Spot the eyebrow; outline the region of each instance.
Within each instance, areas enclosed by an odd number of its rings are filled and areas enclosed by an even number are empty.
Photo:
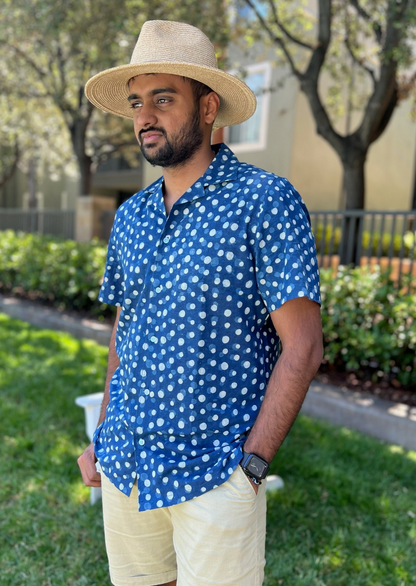
[[[151,90],[148,94],[150,96],[154,96],[163,93],[177,94],[177,91],[171,88],[156,88],[158,89]],[[127,98],[129,102],[130,102],[137,99],[140,99],[140,96],[137,94],[132,94]]]

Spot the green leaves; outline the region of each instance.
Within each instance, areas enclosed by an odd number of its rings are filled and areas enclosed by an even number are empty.
[[[25,234],[6,231],[0,233],[0,290],[13,292],[49,302],[63,309],[72,309],[100,314],[109,314],[113,310],[97,301],[98,293],[105,266],[106,250],[105,244],[95,241],[83,245],[70,240],[58,240],[51,237],[37,234]]]
[[[416,386],[416,294],[407,294],[399,292],[387,273],[382,273],[377,269],[371,271],[359,268],[351,269],[340,266],[335,277],[330,270],[321,270],[322,315],[325,349],[324,362],[336,366],[341,370],[358,370],[357,376],[372,375],[377,379],[386,375],[390,378],[399,380],[402,384],[411,387]]]
[[[142,25],[149,18],[179,20],[198,26],[209,36],[217,50],[220,60],[228,38],[228,24],[222,0],[201,1],[187,0],[154,0],[150,3],[142,0],[38,0],[16,0],[2,4],[0,29],[0,146],[5,145],[13,153],[14,137],[2,131],[9,117],[1,101],[7,95],[12,100],[15,113],[11,129],[18,128],[18,143],[22,144],[22,137],[33,142],[32,152],[36,154],[42,153],[48,164],[60,158],[77,160],[80,173],[80,194],[90,194],[91,174],[98,164],[110,157],[123,155],[133,166],[137,165],[138,148],[130,123],[114,117],[114,122],[94,108],[84,96],[84,88],[88,78],[105,69],[128,63]],[[14,162],[12,157],[2,174],[6,177]],[[0,183],[2,173],[0,164]]]

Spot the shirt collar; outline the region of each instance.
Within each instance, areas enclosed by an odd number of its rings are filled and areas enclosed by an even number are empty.
[[[210,186],[225,184],[230,181],[237,179],[239,161],[231,150],[223,143],[212,145],[212,149],[216,154],[213,160],[205,172],[179,199],[176,203],[182,204],[196,200],[206,196],[209,192]],[[160,178],[144,190],[148,196],[147,205],[157,207],[163,202],[162,187],[163,177]]]

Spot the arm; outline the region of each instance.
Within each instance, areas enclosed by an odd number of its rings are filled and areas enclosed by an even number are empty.
[[[323,351],[320,309],[318,304],[306,298],[297,298],[284,303],[279,309],[271,313],[273,323],[282,344],[282,352],[271,374],[262,405],[258,416],[244,445],[244,451],[248,453],[255,453],[270,463],[286,437],[301,407],[310,383],[321,363]]]
[[[120,314],[121,308],[118,307],[115,321],[109,345],[108,362],[106,379],[104,393],[98,424],[105,420],[106,410],[109,400],[109,391],[111,379],[119,364],[119,360],[116,352],[115,343],[118,322]],[[96,460],[93,443],[90,443],[81,456],[77,460],[82,476],[84,482],[87,486],[96,487],[101,486],[101,476],[96,470],[95,466]]]

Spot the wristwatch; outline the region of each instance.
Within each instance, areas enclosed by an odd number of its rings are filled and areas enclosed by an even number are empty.
[[[244,472],[255,484],[260,485],[262,480],[265,478],[269,470],[269,463],[257,455],[243,452],[243,457],[240,464]]]

